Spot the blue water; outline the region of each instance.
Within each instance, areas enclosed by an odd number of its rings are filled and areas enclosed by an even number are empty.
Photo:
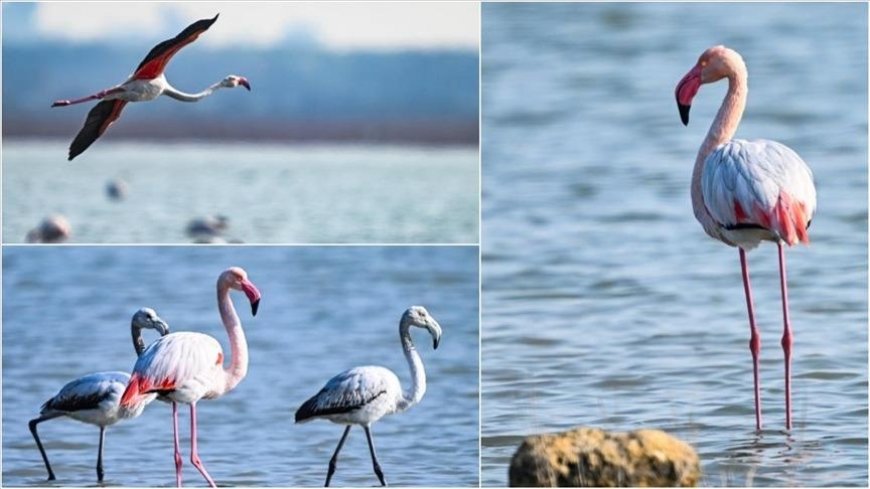
[[[95,371],[131,369],[135,359],[129,336],[129,319],[140,306],[154,307],[174,331],[197,331],[217,337],[228,356],[229,346],[215,306],[215,281],[222,270],[231,265],[243,266],[263,294],[259,314],[252,318],[241,293],[233,296],[246,331],[250,357],[249,373],[236,389],[221,398],[198,403],[199,454],[220,486],[320,486],[343,427],[323,421],[294,426],[293,412],[333,375],[351,366],[372,364],[390,367],[406,386],[410,378],[398,339],[398,321],[404,309],[415,304],[424,305],[444,328],[439,350],[432,351],[430,337],[422,330],[414,336],[428,374],[428,389],[421,403],[404,413],[385,417],[372,427],[378,455],[388,482],[398,486],[478,486],[478,249],[467,247],[6,247],[3,252],[3,421],[2,482],[4,486],[46,486],[46,472],[26,423],[38,415],[39,406],[70,379]],[[175,485],[170,407],[156,401],[138,418],[117,424],[107,429],[105,456],[106,486],[171,486]],[[54,486],[90,486],[94,484],[98,428],[62,418],[40,424],[40,434],[58,478]],[[354,428],[344,446],[333,483],[339,486],[376,486],[363,430]],[[183,405],[180,414],[186,485],[204,486],[203,480],[188,461],[188,410]]]
[[[558,4],[484,4],[482,44],[483,188],[482,484],[506,485],[508,461],[524,435],[583,425],[619,430],[653,427],[665,429],[693,444],[700,454],[706,486],[866,486],[868,481],[867,414],[867,4],[692,4],[680,3]],[[737,251],[706,237],[690,211],[689,182],[696,151],[725,93],[725,83],[703,87],[696,98],[689,128],[681,126],[673,89],[704,49],[720,42],[739,50],[749,66],[749,106],[737,137],[776,139],[795,149],[814,168],[820,203],[811,230],[812,245],[788,251],[791,316],[794,331],[793,380],[794,430],[784,433],[780,298],[775,248],[767,243],[749,255],[762,342],[761,373],[765,431],[755,435],[748,329]]]
[[[249,243],[477,243],[479,212],[479,161],[477,147],[360,145],[285,145],[265,143],[184,142],[165,144],[100,141],[83,160],[65,161],[67,141],[13,141],[3,143],[3,242],[22,243],[27,232],[49,214],[65,214],[72,227],[71,243],[191,243],[184,231],[190,219],[220,214],[230,218],[225,240]],[[110,202],[104,190],[108,181],[120,178],[130,187],[125,201]]]

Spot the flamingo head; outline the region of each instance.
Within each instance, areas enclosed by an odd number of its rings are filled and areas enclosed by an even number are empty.
[[[158,316],[156,312],[152,309],[144,306],[135,313],[132,319],[132,325],[140,329],[153,329],[159,332],[161,336],[168,334],[170,332],[168,324]]]
[[[256,316],[261,296],[260,292],[252,282],[248,279],[246,271],[239,267],[231,267],[223,272],[219,279],[219,284],[222,283],[232,289],[244,292],[250,302],[252,310],[252,315]]]
[[[221,85],[225,87],[232,88],[242,86],[250,92],[251,88],[248,80],[244,77],[236,75],[229,75],[221,81]]]
[[[739,72],[746,70],[745,65],[740,55],[735,51],[722,45],[717,45],[706,50],[702,53],[694,67],[681,79],[676,88],[675,95],[681,119],[684,125],[688,125],[690,108],[692,101],[702,84],[712,83]]]
[[[433,349],[437,349],[440,342],[442,331],[440,325],[428,312],[423,306],[412,306],[404,312],[402,319],[402,325],[405,327],[415,326],[425,329],[429,332],[433,339]]]

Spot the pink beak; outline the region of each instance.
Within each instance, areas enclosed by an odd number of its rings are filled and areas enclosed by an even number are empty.
[[[251,90],[251,88],[249,82],[246,78],[242,77],[240,77],[238,83],[243,86],[249,91]]]
[[[252,310],[252,315],[256,317],[261,296],[261,295],[257,288],[249,281],[246,280],[241,283],[241,288],[248,298],[250,302]]]
[[[676,88],[675,93],[677,103],[683,125],[687,125],[689,120],[689,113],[692,100],[697,93],[702,83],[701,78],[701,67],[697,64],[681,79]]]

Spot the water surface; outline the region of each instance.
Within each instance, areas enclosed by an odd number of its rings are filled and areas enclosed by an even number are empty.
[[[74,243],[190,243],[184,229],[192,218],[217,214],[229,217],[230,226],[225,239],[250,243],[474,243],[478,242],[479,171],[477,147],[360,145],[279,145],[271,143],[176,143],[162,144],[101,141],[72,163],[65,160],[67,141],[3,141],[3,240],[8,243],[22,243],[27,232],[47,215],[60,212],[71,222]],[[104,191],[107,182],[118,177],[129,185],[128,197],[119,203],[108,200]]]

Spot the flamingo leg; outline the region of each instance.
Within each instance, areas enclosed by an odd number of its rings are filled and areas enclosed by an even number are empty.
[[[762,420],[760,398],[759,375],[759,358],[761,346],[760,336],[755,322],[753,300],[752,296],[746,252],[743,248],[739,248],[739,253],[748,313],[751,333],[749,345],[753,361],[753,372],[756,422],[756,428],[759,432],[762,428]]]
[[[791,407],[791,350],[793,341],[793,337],[790,324],[788,307],[786,266],[785,257],[782,241],[778,241],[778,252],[780,272],[783,318],[784,328],[781,343],[784,352],[785,372],[785,392],[786,414],[786,430],[792,430]]]
[[[336,469],[336,464],[339,453],[348,435],[352,425],[348,425],[345,430],[332,457],[331,458],[329,463],[328,472],[325,484],[325,487],[329,487],[331,479]]]
[[[100,433],[98,453],[97,464],[96,468],[98,480],[98,482],[102,482],[104,478],[103,461],[103,450],[105,435],[105,427],[100,425]]]
[[[109,95],[115,94],[123,91],[123,87],[113,87],[113,88],[100,91],[94,94],[84,97],[78,99],[68,100],[67,99],[55,101],[52,105],[52,107],[67,106],[82,103],[93,100],[99,100]]]
[[[210,487],[216,488],[217,486],[207,471],[198,454],[197,441],[197,429],[196,406],[196,402],[190,404],[191,420],[191,462],[200,472],[208,483]]]
[[[41,422],[49,420],[61,415],[47,415],[49,416],[44,416],[34,419],[29,422],[29,428],[36,442],[38,448],[41,454],[48,473],[48,480],[56,480],[55,474],[53,472],[46,453],[38,435],[37,429],[37,425]]]
[[[182,487],[182,469],[183,461],[180,450],[178,423],[178,418],[177,403],[172,401],[173,432],[174,434],[174,458],[176,470],[176,483],[177,487]]]
[[[385,481],[383,473],[377,459],[371,433],[369,426],[364,426],[365,431],[369,447],[373,465],[374,472],[375,472],[382,486],[387,486],[387,483]]]

